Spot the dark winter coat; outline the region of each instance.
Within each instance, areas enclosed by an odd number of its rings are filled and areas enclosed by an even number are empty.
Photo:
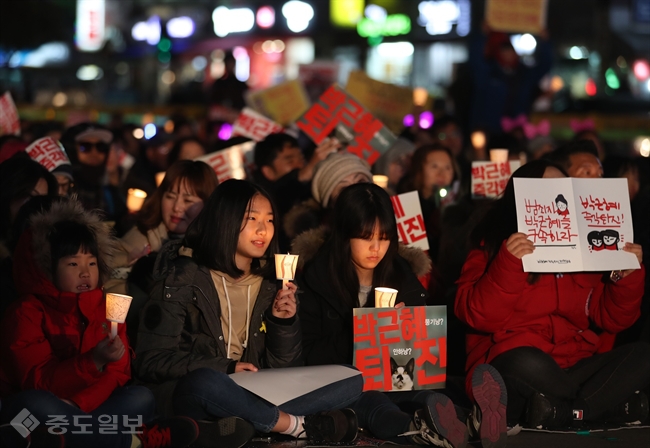
[[[299,260],[304,269],[297,279],[300,301],[299,314],[303,329],[303,347],[306,365],[341,364],[353,364],[353,309],[344,303],[335,291],[327,274],[327,260],[323,251],[317,251],[325,240],[325,231],[321,228],[301,234],[292,245],[292,251],[300,255]],[[428,293],[417,278],[424,275],[430,270],[431,264],[426,254],[418,249],[412,249],[400,245],[399,255],[396,260],[396,269],[399,273],[400,283],[396,303],[404,302],[406,306],[417,306],[426,304]],[[374,307],[374,290],[368,294],[367,307]]]
[[[161,250],[154,268],[155,285],[141,314],[134,368],[137,379],[151,388],[156,396],[158,409],[165,414],[170,414],[172,393],[178,380],[191,371],[201,368],[209,368],[229,374],[234,372],[237,361],[228,358],[221,323],[220,299],[208,268],[198,265],[193,258],[179,254],[181,241],[170,241]],[[274,281],[264,280],[254,306],[250,322],[250,339],[240,361],[251,363],[259,368],[287,367],[301,365],[302,354],[300,324],[297,316],[290,319],[280,319],[272,316],[270,309],[277,291]]]

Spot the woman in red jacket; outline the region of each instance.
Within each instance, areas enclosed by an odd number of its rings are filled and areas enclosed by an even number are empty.
[[[0,396],[2,400],[2,424],[9,421],[23,437],[28,437],[31,431],[46,428],[50,434],[64,435],[66,447],[141,447],[184,446],[196,440],[198,427],[190,418],[174,418],[147,428],[141,427],[152,420],[155,406],[153,394],[144,386],[125,386],[131,377],[129,348],[124,325],[120,325],[117,337],[111,340],[100,276],[107,272],[106,263],[112,249],[108,228],[96,214],[84,211],[80,203],[71,200],[54,203],[48,211],[35,214],[30,221],[30,227],[20,238],[14,254],[14,280],[21,299],[8,308],[0,327]]]
[[[471,328],[466,340],[468,373],[481,363],[490,363],[503,375],[508,391],[508,421],[510,425],[524,423],[532,427],[564,427],[574,425],[577,420],[631,422],[648,417],[647,397],[638,391],[650,384],[650,345],[643,343],[630,344],[598,355],[600,332],[616,333],[630,326],[639,316],[644,286],[644,268],[614,273],[583,272],[558,274],[536,274],[523,272],[521,257],[535,251],[533,243],[522,232],[518,234],[513,183],[511,178],[504,193],[473,232],[472,239],[475,247],[468,256],[459,279],[454,313]],[[512,177],[542,178],[565,177],[565,173],[558,167],[546,161],[537,161],[524,165]],[[626,243],[624,250],[635,254],[641,263],[642,251],[638,244]]]

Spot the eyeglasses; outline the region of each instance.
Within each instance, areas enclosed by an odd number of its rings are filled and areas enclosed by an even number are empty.
[[[97,149],[98,152],[106,154],[109,151],[110,147],[109,143],[101,142],[93,143],[89,142],[77,142],[78,148],[81,153],[86,153],[91,151],[93,147]]]

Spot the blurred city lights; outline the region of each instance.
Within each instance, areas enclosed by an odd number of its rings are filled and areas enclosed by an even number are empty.
[[[620,82],[617,76],[612,68],[608,68],[605,73],[605,78],[607,86],[615,90],[620,88]]]
[[[250,8],[240,8],[230,9],[224,6],[218,6],[213,12],[212,16],[214,31],[217,36],[224,37],[231,33],[237,33],[250,31],[253,27],[255,23],[255,15]]]
[[[486,143],[486,136],[484,132],[480,131],[475,131],[471,133],[471,137],[472,146],[476,149],[483,149]]]
[[[510,38],[512,44],[517,54],[521,56],[532,55],[535,51],[537,44],[536,39],[530,34],[527,33],[522,35],[512,35]]]
[[[595,82],[592,78],[588,78],[585,84],[585,93],[590,96],[592,96],[596,95],[597,91],[597,87]]]
[[[413,115],[414,114],[407,114],[403,119],[403,123],[405,127],[411,127],[415,123],[415,119]]]
[[[244,47],[238,46],[233,49],[233,56],[236,60],[235,71],[235,75],[237,79],[243,82],[248,81],[250,74],[250,58],[247,51]]]
[[[166,27],[168,35],[173,38],[185,38],[189,37],[194,33],[195,29],[195,25],[193,20],[190,17],[182,16],[181,17],[171,18],[167,23]]]
[[[441,198],[442,198],[446,197],[448,193],[447,189],[443,188],[442,187],[439,191],[439,194]]]
[[[132,134],[134,138],[138,139],[142,139],[144,137],[144,133],[143,129],[139,128],[135,128],[137,129],[134,129]]]
[[[414,52],[414,46],[409,42],[392,42],[390,43],[382,43],[377,46],[377,51],[379,55],[385,58],[391,58],[396,57],[401,58],[411,56]]]
[[[161,80],[164,84],[169,85],[173,84],[175,82],[176,78],[174,72],[170,70],[166,70],[161,76]]]
[[[192,63],[191,63],[194,70],[199,71],[204,70],[207,65],[207,59],[203,56],[195,56],[197,57],[193,58]]]
[[[423,1],[419,3],[418,8],[419,12],[418,23],[424,27],[429,35],[442,35],[450,33],[454,24],[458,24],[461,17],[461,3],[449,0],[443,0],[439,1]],[[458,35],[466,35],[461,32]]]
[[[157,131],[155,124],[151,123],[149,123],[144,126],[144,136],[147,140],[152,138],[156,135]]]
[[[583,54],[580,48],[576,46],[572,46],[569,51],[569,55],[572,59],[576,60],[584,58]]]
[[[232,125],[228,123],[223,123],[220,128],[218,132],[218,138],[222,140],[229,140],[231,137],[233,129]]]
[[[634,62],[633,71],[635,76],[639,81],[643,81],[650,76],[650,67],[647,61],[643,60],[638,60]]]
[[[68,47],[65,43],[57,42],[51,42],[42,45],[33,51],[17,51],[12,54],[8,62],[8,67],[21,67],[19,66],[39,68],[51,64],[58,64],[68,62],[70,52]]]
[[[53,96],[52,101],[52,105],[55,107],[61,107],[65,105],[67,103],[68,99],[67,95],[63,92],[58,92]]]
[[[424,129],[428,129],[429,128],[433,125],[434,121],[434,117],[433,113],[429,111],[425,111],[420,114],[419,120],[419,124],[420,128]]]
[[[103,76],[103,71],[100,67],[90,64],[92,65],[84,65],[79,68],[76,73],[77,78],[82,81],[89,81],[101,79]]]
[[[282,10],[282,15],[286,18],[288,27],[292,32],[297,33],[306,30],[309,25],[309,23],[314,16],[314,10],[310,4],[297,0],[291,0],[283,5]]]
[[[271,28],[275,23],[275,11],[273,7],[269,6],[263,6],[258,9],[256,16],[256,22],[259,27],[264,29]]]
[[[105,37],[105,0],[77,0],[76,11],[75,39],[77,47],[80,51],[92,52],[100,50],[103,45]]]
[[[129,73],[129,65],[125,62],[120,62],[116,64],[114,68],[115,72],[119,75],[125,75]]]
[[[428,99],[428,93],[426,89],[421,87],[416,87],[413,91],[413,103],[417,106],[424,106],[426,103]]]
[[[553,92],[557,92],[561,90],[564,86],[564,82],[562,78],[560,76],[556,75],[552,77],[550,87]]]
[[[378,22],[385,21],[388,15],[386,9],[378,5],[371,4],[365,7],[364,13],[366,17],[370,19]]]
[[[333,24],[340,27],[345,27],[354,28],[363,15],[365,0],[330,0],[330,19]]]
[[[161,26],[159,16],[152,16],[146,21],[137,22],[133,27],[131,33],[134,40],[141,41],[145,41],[151,45],[156,45],[159,43],[161,36]]]
[[[619,68],[623,69],[627,68],[627,63],[624,57],[623,56],[619,56],[616,61],[617,64]]]
[[[167,120],[164,125],[164,129],[166,133],[171,134],[173,133],[175,125],[173,120]]]
[[[646,157],[650,157],[650,138],[645,138],[644,137],[640,145],[639,152],[641,156]]]

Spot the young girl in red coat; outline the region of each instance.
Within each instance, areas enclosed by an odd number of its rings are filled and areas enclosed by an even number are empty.
[[[32,217],[29,229],[23,234],[15,250],[14,265],[14,280],[21,299],[8,308],[0,328],[0,395],[2,399],[2,423],[12,421],[12,425],[26,438],[32,430],[47,428],[50,434],[62,434],[67,447],[125,447],[184,446],[196,439],[197,427],[193,419],[177,418],[145,429],[141,426],[152,419],[155,406],[153,394],[143,386],[125,386],[131,377],[129,348],[124,325],[120,325],[117,337],[110,339],[110,326],[106,318],[106,304],[103,292],[99,287],[112,246],[108,228],[96,214],[84,211],[80,203],[66,200],[52,205],[49,211],[38,213]],[[23,415],[22,424],[15,424],[15,416]]]
[[[647,417],[648,403],[646,395],[637,392],[650,384],[650,346],[645,343],[632,343],[604,353],[598,353],[600,341],[599,332],[617,333],[633,324],[639,316],[644,286],[644,268],[611,273],[587,272],[548,274],[524,273],[521,258],[525,255],[534,253],[535,247],[525,234],[517,232],[514,186],[511,178],[501,199],[497,200],[471,236],[475,247],[469,254],[458,282],[455,311],[459,318],[471,327],[466,343],[468,357],[466,366],[469,373],[480,363],[490,363],[500,372],[506,383],[508,394],[508,421],[510,425],[522,423],[532,427],[566,427],[576,425],[579,421],[631,423]],[[541,160],[526,164],[514,173],[512,177],[544,178],[565,177],[565,173],[553,164]],[[641,245],[628,242],[623,249],[635,255],[642,262]]]

